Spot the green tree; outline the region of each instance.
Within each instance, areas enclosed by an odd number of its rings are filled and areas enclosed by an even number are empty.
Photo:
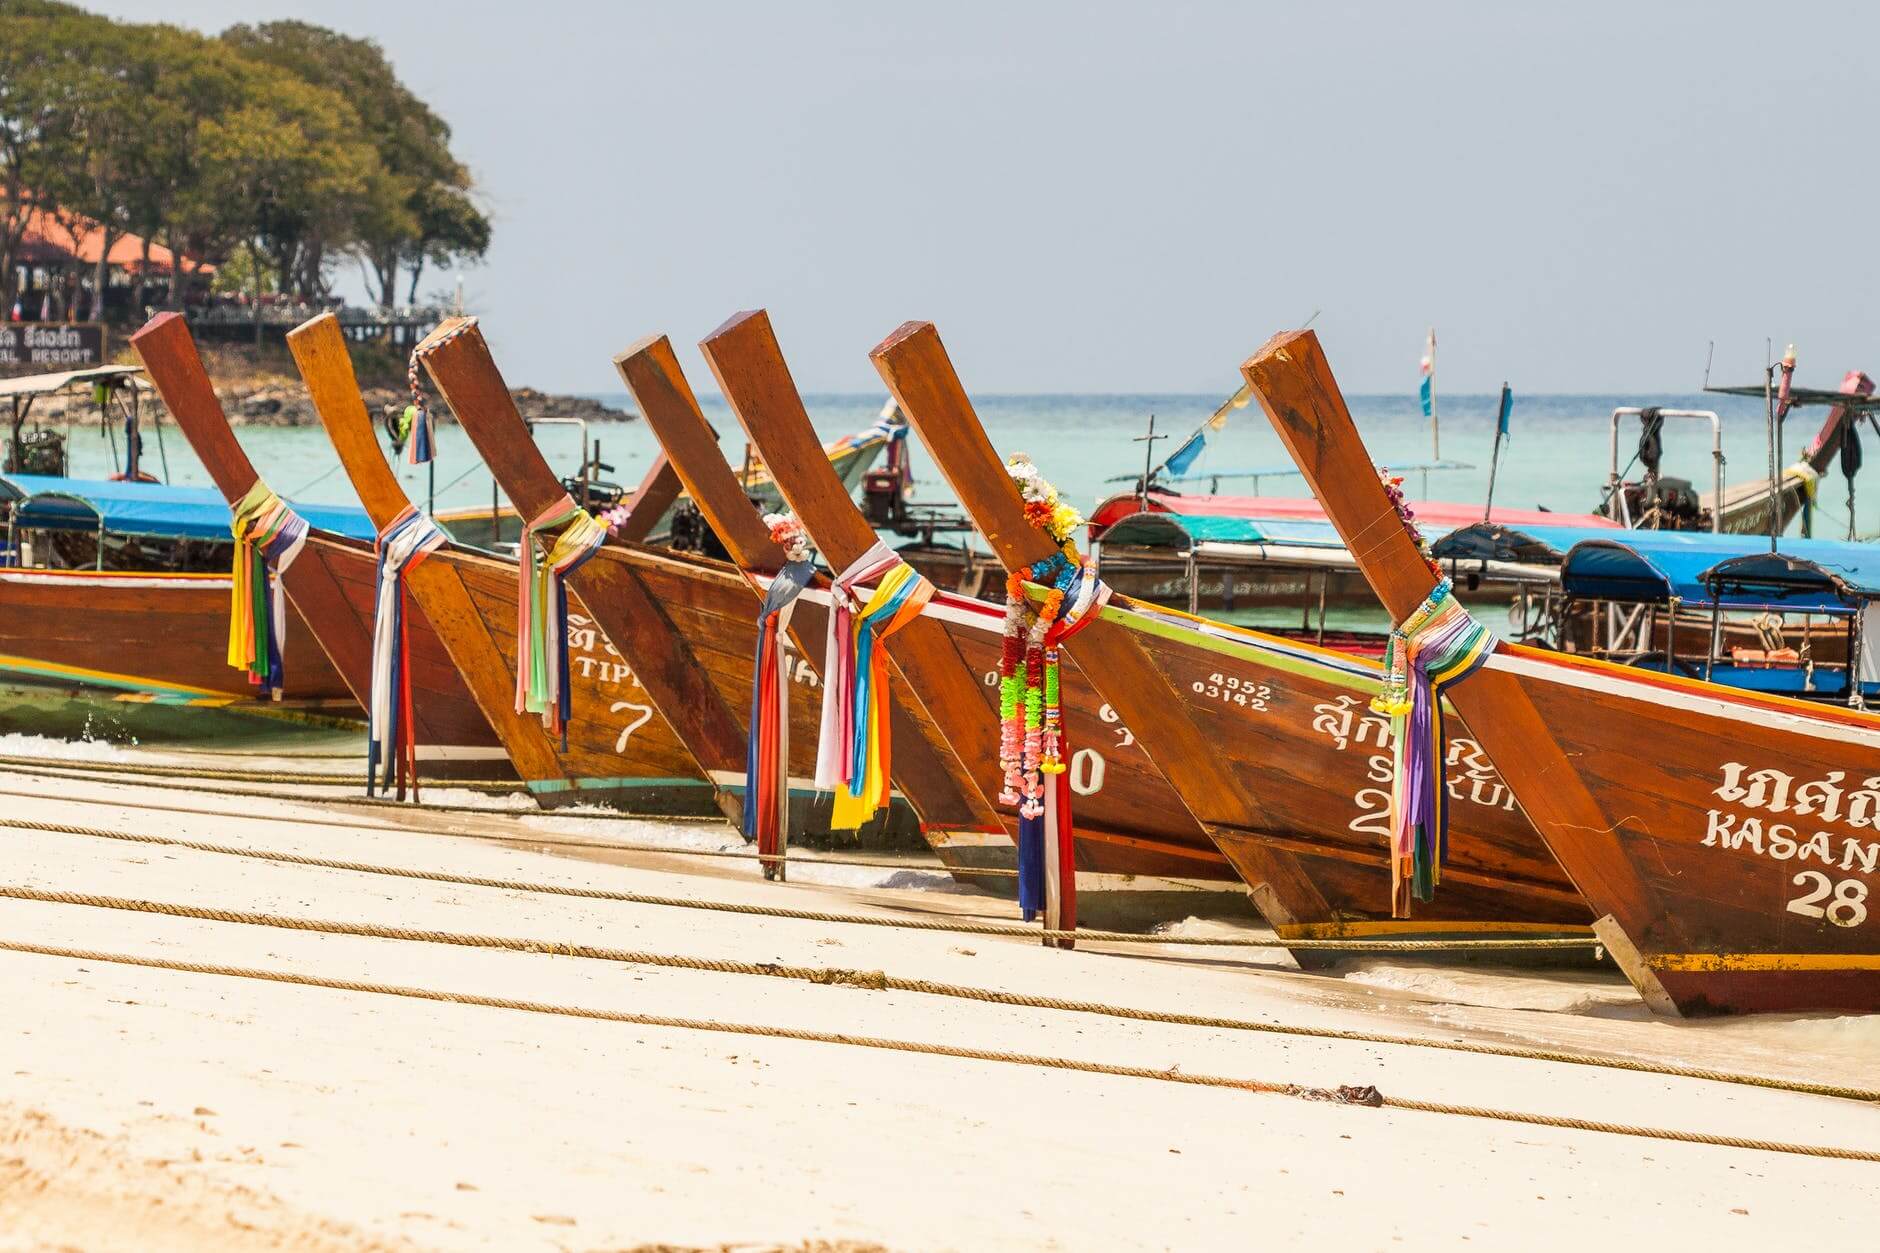
[[[58,172],[74,157],[69,121],[70,65],[79,50],[111,26],[105,19],[95,18],[70,5],[46,0],[0,0],[0,301],[9,309],[18,294],[16,271],[26,224]]]
[[[228,241],[239,241],[257,267],[265,262],[274,270],[281,290],[312,298],[323,294],[330,251],[351,241],[382,173],[375,150],[356,139],[357,119],[348,104],[337,95],[277,69],[255,76],[239,105],[220,117],[204,119],[200,135],[204,200],[216,217],[209,229]]]
[[[221,37],[249,57],[267,62],[343,96],[359,113],[362,137],[378,154],[382,175],[368,190],[351,249],[372,272],[382,306],[395,304],[400,267],[410,266],[413,300],[425,262],[443,264],[482,257],[489,246],[490,224],[472,200],[470,174],[449,150],[450,127],[400,81],[376,42],[346,36],[305,22],[279,21],[231,28]]]

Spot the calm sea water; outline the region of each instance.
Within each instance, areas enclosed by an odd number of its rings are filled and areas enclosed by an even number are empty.
[[[1761,401],[1702,395],[1608,396],[1518,396],[1496,484],[1496,501],[1511,506],[1585,512],[1595,504],[1609,465],[1609,425],[1612,408],[1650,404],[1717,411],[1723,416],[1727,482],[1766,475],[1768,452]],[[1140,471],[1149,416],[1171,439],[1155,443],[1158,461],[1211,413],[1220,397],[1172,395],[996,395],[977,398],[978,412],[1000,452],[1029,452],[1061,490],[1083,508],[1129,484],[1104,481]],[[238,432],[251,457],[279,492],[308,501],[352,503],[352,492],[320,428],[250,428]],[[1487,489],[1495,397],[1458,395],[1441,398],[1441,454],[1474,468],[1430,473],[1428,497],[1479,502]],[[1263,495],[1306,495],[1303,479],[1283,471],[1288,459],[1256,405],[1234,413],[1225,430],[1215,434],[1191,473],[1274,470],[1257,484]],[[1430,430],[1413,395],[1350,397],[1351,406],[1375,459],[1399,467],[1432,459]],[[493,485],[465,436],[449,425],[440,430],[435,496],[440,506],[489,503]],[[642,422],[599,423],[591,429],[616,480],[629,486],[639,479],[657,448]],[[822,395],[805,400],[820,433],[828,440],[869,426],[883,402],[881,395]],[[1710,471],[1708,424],[1678,423],[1667,428],[1665,471],[1709,487]],[[74,475],[93,478],[110,472],[114,453],[95,423],[77,426],[70,441]],[[1848,516],[1846,482],[1832,469],[1821,486],[1817,535],[1845,536]],[[172,482],[207,484],[207,476],[176,429],[165,423],[162,444]],[[553,465],[567,473],[578,464],[578,436],[572,427],[544,427],[538,436]],[[700,399],[734,462],[743,457],[742,433],[721,400],[707,395]],[[1861,535],[1880,533],[1880,481],[1857,494],[1856,527]],[[915,439],[917,488],[924,499],[946,500],[948,491]],[[1785,461],[1812,436],[1824,412],[1810,408],[1790,417]],[[415,499],[426,495],[427,471],[400,464],[398,473]],[[1637,421],[1622,426],[1620,460],[1624,466],[1637,442]],[[146,467],[161,473],[159,442],[147,436]],[[1224,481],[1221,491],[1253,494],[1253,481]],[[624,394],[597,397],[623,410],[631,407]],[[1412,494],[1422,496],[1420,475],[1410,475]],[[1205,481],[1184,490],[1207,491]]]

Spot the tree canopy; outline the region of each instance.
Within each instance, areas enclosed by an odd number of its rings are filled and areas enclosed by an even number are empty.
[[[394,304],[402,272],[409,271],[411,300],[425,266],[480,259],[490,243],[490,222],[477,204],[471,174],[450,150],[450,126],[403,84],[377,44],[296,20],[235,26],[214,38],[172,26],[115,22],[55,0],[0,0],[0,295],[12,303],[17,251],[32,208],[82,216],[106,230],[105,249],[128,232],[197,258],[242,261],[241,271],[282,291],[314,299],[327,293],[335,264],[354,257],[370,270],[381,304]],[[183,279],[173,275],[172,300]]]

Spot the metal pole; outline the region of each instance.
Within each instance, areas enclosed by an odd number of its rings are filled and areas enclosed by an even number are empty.
[[[1776,423],[1774,398],[1774,379],[1776,367],[1769,360],[1770,351],[1766,346],[1765,395],[1770,494],[1768,503],[1770,550],[1775,553],[1777,546],[1777,520],[1778,470]],[[1719,500],[1716,508],[1721,509],[1723,501]]]

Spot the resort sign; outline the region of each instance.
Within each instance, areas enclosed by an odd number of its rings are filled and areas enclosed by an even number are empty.
[[[37,323],[0,324],[0,366],[30,366],[59,370],[85,368],[105,364],[105,328],[97,323],[61,324]]]

